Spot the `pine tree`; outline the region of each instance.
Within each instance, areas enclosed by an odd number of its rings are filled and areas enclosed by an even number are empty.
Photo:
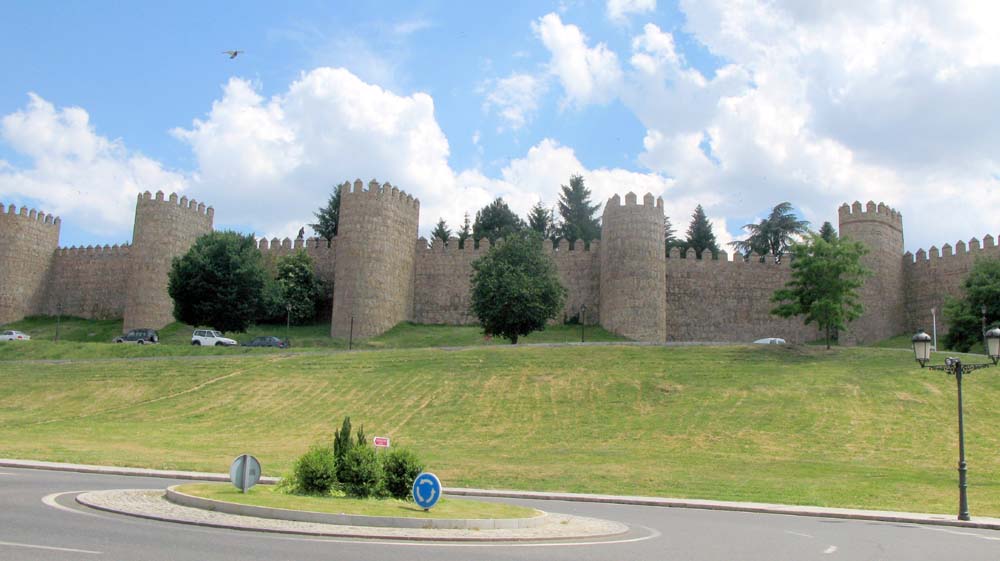
[[[668,216],[664,216],[664,232],[665,250],[668,255],[672,247],[681,247],[684,243],[676,237],[675,233],[676,233]]]
[[[826,220],[823,224],[819,232],[820,237],[824,239],[825,241],[830,242],[837,238],[837,233],[830,222]]]
[[[749,259],[751,254],[759,254],[762,262],[768,254],[773,255],[775,262],[779,262],[791,243],[800,236],[808,232],[809,221],[799,220],[791,211],[792,207],[790,202],[782,202],[775,206],[768,217],[762,220],[757,224],[748,224],[743,227],[750,235],[744,240],[737,240],[729,243],[733,248],[742,253],[745,259]]]
[[[590,201],[591,191],[585,187],[583,176],[573,175],[570,179],[570,186],[561,186],[562,191],[560,195],[558,206],[562,220],[559,235],[572,243],[579,239],[587,243],[595,239],[600,239],[601,235],[600,219],[595,215],[601,204],[591,205]]]
[[[487,238],[494,244],[498,238],[508,237],[523,230],[525,226],[524,222],[513,212],[502,198],[498,198],[478,211],[473,226],[473,235],[476,240]]]
[[[464,248],[466,240],[467,240],[471,237],[472,233],[470,219],[467,211],[464,216],[464,221],[462,226],[460,230],[458,231],[457,236],[459,240],[459,248]]]
[[[341,199],[341,190],[347,183],[335,186],[327,204],[314,214],[318,222],[309,225],[319,236],[325,239],[329,242],[337,235],[339,223],[339,210]]]
[[[702,206],[699,204],[692,215],[692,219],[687,232],[687,237],[682,248],[686,251],[689,248],[694,249],[697,258],[701,259],[704,251],[708,250],[712,253],[712,257],[716,257],[719,251],[719,247],[716,240],[711,224],[708,220]]]
[[[432,240],[437,239],[443,243],[447,243],[449,238],[451,235],[451,230],[447,226],[445,219],[441,218],[434,229],[431,234]]]
[[[540,201],[529,211],[528,222],[529,228],[538,233],[544,239],[551,239],[555,238],[554,210],[545,207]]]

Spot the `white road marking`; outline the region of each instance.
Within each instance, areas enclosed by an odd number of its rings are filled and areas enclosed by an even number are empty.
[[[57,500],[60,496],[70,494],[80,494],[88,491],[69,491],[67,492],[53,493],[42,498],[42,502],[46,505],[66,512],[101,518],[105,518],[89,512],[78,510],[58,504]]]
[[[1000,541],[1000,537],[988,536],[972,532],[964,531],[959,531],[942,528],[920,526],[925,529],[947,533],[954,535],[975,537],[981,539],[991,541]]]
[[[4,472],[0,472],[0,476],[12,476],[16,475],[16,474]]]
[[[813,536],[808,534],[797,532],[786,530],[785,529],[785,533],[802,537],[809,538],[813,538]]]
[[[831,554],[837,551],[838,547],[831,545],[822,553],[827,554]]]
[[[35,549],[73,553],[78,553],[100,555],[103,553],[101,552],[88,550],[69,548],[65,548],[39,545],[0,541],[0,546],[15,547]]]

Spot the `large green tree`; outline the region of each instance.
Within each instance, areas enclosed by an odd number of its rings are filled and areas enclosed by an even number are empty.
[[[206,325],[221,331],[243,332],[252,324],[258,315],[264,289],[268,276],[253,236],[228,231],[210,233],[200,237],[185,255],[174,259],[168,278],[168,292],[174,302],[173,314],[176,320],[192,325]]]
[[[547,321],[558,316],[562,309],[567,292],[560,283],[554,263],[542,250],[542,238],[532,231],[505,238],[504,244],[492,248],[487,254],[473,262],[472,293],[471,307],[486,334],[500,336],[516,344],[520,337],[544,328]]]
[[[349,185],[349,182],[344,184],[335,186],[328,200],[327,204],[314,214],[317,220],[315,224],[310,224],[310,227],[321,237],[325,239],[329,242],[337,235],[339,222],[339,211],[341,199],[341,191],[344,186]]]
[[[836,238],[837,238],[837,232],[829,221],[825,221],[821,227],[819,234],[823,239],[829,242]]]
[[[703,252],[707,250],[711,252],[711,257],[715,257],[720,250],[710,222],[702,207],[699,203],[693,213],[686,235],[686,239],[681,247],[682,251],[686,251],[689,248],[694,249],[697,258],[703,258]]]
[[[545,239],[556,239],[557,237],[554,213],[553,209],[547,208],[541,202],[537,202],[531,209],[528,216],[528,227]]]
[[[817,234],[809,233],[802,242],[793,243],[790,248],[792,277],[785,286],[773,293],[772,302],[779,304],[770,313],[782,317],[802,316],[806,324],[815,322],[825,333],[826,345],[830,349],[831,333],[841,329],[864,312],[857,292],[870,272],[861,265],[861,257],[868,252],[862,243],[837,238],[829,242]]]
[[[676,237],[676,232],[668,216],[664,216],[664,232],[665,250],[668,255],[672,247],[683,247],[683,242]]]
[[[466,240],[470,239],[472,235],[471,225],[469,215],[467,211],[464,216],[464,220],[461,228],[457,231],[457,236],[459,240],[459,248],[464,248],[465,246]]]
[[[1000,314],[1000,259],[992,258],[980,258],[975,261],[968,275],[963,282],[963,297],[948,299],[944,307],[944,315],[949,324],[949,328],[945,341],[946,346],[954,351],[965,352],[981,349],[984,341],[982,329],[982,307],[986,306],[986,317],[989,322],[988,326],[995,325]]]
[[[744,258],[748,260],[752,253],[759,254],[762,262],[768,254],[773,255],[774,262],[779,262],[791,243],[798,238],[808,232],[809,221],[800,220],[792,212],[792,205],[788,202],[782,202],[774,207],[769,215],[756,224],[747,224],[742,227],[750,235],[744,240],[737,240],[729,243],[733,248],[743,254]]]
[[[497,239],[511,237],[525,228],[524,222],[513,212],[502,198],[499,197],[478,211],[473,226],[473,236],[476,241],[486,237],[493,244]]]
[[[562,184],[558,207],[562,222],[559,229],[559,236],[573,243],[577,240],[582,240],[586,243],[601,237],[601,230],[600,219],[596,214],[601,205],[590,203],[591,192],[585,185],[584,178],[580,175],[572,175],[568,186]]]
[[[323,282],[316,276],[314,263],[305,251],[300,251],[280,257],[276,265],[276,276],[275,280],[280,290],[281,297],[284,304],[282,312],[287,313],[290,323],[298,325],[309,323],[316,318],[318,308],[325,296],[325,288]]]

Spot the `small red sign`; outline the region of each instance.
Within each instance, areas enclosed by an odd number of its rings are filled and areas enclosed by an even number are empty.
[[[388,448],[390,445],[390,439],[387,437],[379,437],[377,436],[373,439],[375,447],[381,447]]]

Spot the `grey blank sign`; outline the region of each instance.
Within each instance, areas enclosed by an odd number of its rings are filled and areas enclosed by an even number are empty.
[[[248,454],[244,454],[237,457],[233,462],[230,469],[230,478],[234,485],[245,493],[249,489],[259,482],[261,475],[261,467],[259,461],[254,457]]]

